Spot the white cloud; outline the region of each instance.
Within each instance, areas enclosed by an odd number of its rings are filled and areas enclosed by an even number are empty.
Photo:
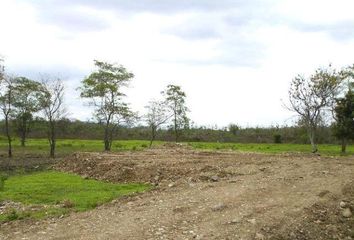
[[[6,66],[11,71],[32,77],[41,72],[58,73],[66,79],[68,108],[74,118],[88,119],[91,111],[83,106],[76,89],[84,76],[89,74],[93,67],[93,59],[97,59],[121,63],[136,75],[127,91],[129,101],[135,110],[144,111],[144,107],[150,99],[157,97],[167,84],[179,84],[186,91],[192,120],[199,124],[211,125],[215,123],[221,126],[233,122],[245,125],[262,125],[290,123],[289,117],[293,116],[282,107],[280,99],[286,99],[289,82],[297,74],[310,74],[318,67],[332,63],[336,66],[341,67],[353,63],[354,43],[350,40],[353,36],[351,28],[354,17],[350,11],[354,5],[351,1],[232,1],[218,1],[218,9],[213,9],[215,1],[175,2],[171,5],[162,4],[162,0],[153,5],[136,4],[126,2],[107,1],[105,5],[99,6],[93,1],[19,1],[1,0],[0,5],[0,53],[5,56]]]

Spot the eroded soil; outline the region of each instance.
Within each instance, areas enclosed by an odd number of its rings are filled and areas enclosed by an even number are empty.
[[[79,174],[86,178],[93,178],[115,182],[149,182],[156,185],[155,189],[145,193],[119,199],[88,212],[71,214],[67,217],[42,220],[37,222],[27,221],[18,221],[0,225],[0,239],[354,239],[354,217],[349,213],[354,213],[354,157],[326,157],[292,154],[279,155],[227,152],[204,152],[183,148],[170,147],[136,152],[109,153],[77,153],[56,165],[56,169]]]

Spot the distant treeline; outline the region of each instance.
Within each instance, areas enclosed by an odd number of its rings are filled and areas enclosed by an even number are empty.
[[[306,128],[298,126],[276,127],[266,127],[268,128],[254,127],[242,128],[235,125],[230,125],[230,127],[221,129],[213,129],[206,127],[193,127],[183,130],[179,140],[186,142],[225,142],[248,143],[288,143],[309,144]],[[103,139],[102,125],[92,122],[88,122],[76,120],[63,119],[57,122],[57,138],[64,139]],[[137,126],[135,127],[121,127],[116,130],[115,135],[115,139],[120,140],[151,140],[150,128],[145,126]],[[46,122],[41,119],[35,119],[31,124],[31,129],[28,135],[29,138],[47,138],[47,133]],[[329,144],[338,144],[338,140],[333,135],[332,128],[328,126],[324,126],[319,128],[317,137],[318,143]],[[169,141],[174,141],[174,136],[173,127],[165,129],[159,129],[156,140]],[[16,126],[12,131],[15,138],[21,136],[16,131]],[[0,121],[0,128],[4,130],[4,121]],[[14,121],[14,127],[16,124]]]

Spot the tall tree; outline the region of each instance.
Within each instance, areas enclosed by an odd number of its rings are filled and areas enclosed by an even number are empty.
[[[13,103],[14,109],[14,113],[16,120],[16,124],[21,140],[21,146],[25,146],[26,137],[30,129],[30,125],[34,114],[42,109],[43,107],[42,105],[46,96],[41,83],[34,81],[24,77],[16,77],[15,80],[15,84],[13,90],[14,95],[16,96]]]
[[[300,117],[301,121],[306,127],[312,147],[312,152],[318,152],[316,141],[316,132],[324,113],[332,107],[341,85],[342,81],[341,75],[337,73],[337,71],[330,68],[321,69],[316,69],[316,72],[308,78],[299,75],[292,80],[289,91],[289,102],[290,104],[287,108],[292,111],[296,112]]]
[[[42,81],[42,87],[45,94],[42,105],[43,107],[43,112],[48,125],[47,128],[47,134],[50,147],[50,157],[54,158],[55,156],[56,144],[57,136],[57,123],[67,115],[64,104],[64,84],[60,78],[54,79],[47,77]]]
[[[10,125],[11,116],[13,112],[13,108],[14,96],[13,92],[14,82],[14,78],[9,76],[7,76],[3,73],[2,77],[0,79],[0,107],[1,111],[4,116],[5,126],[5,132],[8,142],[8,157],[11,158],[12,156],[12,141]]]
[[[347,87],[347,91],[344,97],[336,99],[336,105],[334,108],[334,116],[335,122],[333,126],[334,128],[334,133],[337,138],[341,140],[341,152],[345,154],[348,140],[354,140],[354,64],[353,66],[349,66],[342,70],[341,73],[343,77],[346,81]]]
[[[145,116],[145,118],[147,123],[150,128],[151,132],[150,142],[150,146],[151,148],[153,142],[155,139],[157,134],[157,130],[158,130],[160,126],[167,122],[171,116],[171,115],[168,114],[166,107],[165,102],[161,101],[150,101],[148,105],[144,107],[148,110]]]
[[[354,95],[353,90],[349,89],[345,96],[345,97],[337,99],[337,103],[335,109],[334,108],[335,113],[335,117],[336,121],[334,125],[334,129],[335,135],[337,138],[341,140],[341,149],[342,153],[346,152],[347,141],[350,140],[354,140]]]
[[[186,96],[185,92],[183,92],[180,86],[172,85],[168,85],[166,89],[163,93],[165,95],[166,103],[169,109],[172,113],[173,119],[173,126],[175,138],[175,141],[178,142],[178,140],[181,134],[181,132],[183,128],[187,128],[189,124],[189,120],[187,116],[188,109],[185,102]]]
[[[82,81],[82,85],[80,88],[81,94],[79,95],[83,98],[89,99],[89,104],[95,108],[95,118],[103,125],[104,131],[104,151],[110,151],[111,149],[114,134],[121,123],[128,122],[132,119],[134,115],[122,98],[126,95],[122,91],[123,87],[127,86],[130,81],[134,76],[134,75],[121,65],[113,64],[96,60],[94,60],[94,64],[98,69],[90,74],[89,76]]]

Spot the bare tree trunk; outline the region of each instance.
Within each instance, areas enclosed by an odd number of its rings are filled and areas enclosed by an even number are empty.
[[[152,133],[150,141],[150,143],[149,147],[151,148],[152,144],[155,139],[156,135],[156,128],[154,127],[152,127],[152,132],[150,133]]]
[[[26,131],[27,127],[25,121],[23,121],[22,124],[21,128],[20,126],[21,130],[21,147],[25,147]]]
[[[315,128],[311,127],[309,127],[308,130],[309,137],[312,148],[312,153],[316,153],[318,150],[316,142],[316,132]]]
[[[12,156],[12,141],[10,133],[9,124],[9,117],[7,113],[5,116],[5,128],[6,134],[8,141],[8,157],[11,158]]]
[[[104,138],[104,149],[105,151],[109,151],[111,150],[110,148],[109,133],[109,127],[107,123],[105,127]]]
[[[50,119],[49,122],[49,134],[48,138],[50,146],[50,157],[53,158],[55,157],[56,139],[55,132],[55,125],[54,121]]]
[[[175,137],[175,141],[177,144],[178,140],[178,136],[177,121],[177,116],[175,112],[174,119],[174,125]]]
[[[346,138],[342,138],[341,141],[341,153],[345,154],[344,153],[346,152],[347,140]]]

